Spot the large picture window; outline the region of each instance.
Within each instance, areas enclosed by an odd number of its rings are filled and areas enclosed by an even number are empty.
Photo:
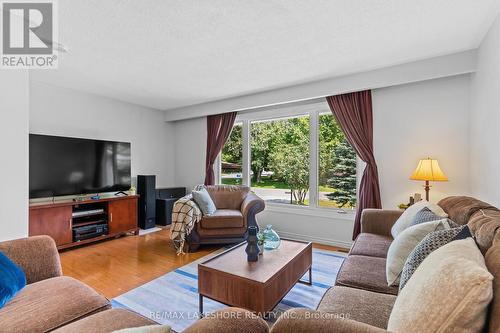
[[[357,157],[325,103],[296,108],[278,112],[279,116],[270,119],[266,113],[245,114],[234,126],[230,136],[221,153],[220,184],[248,184],[254,192],[269,203],[350,210],[354,209],[356,202],[356,171]]]
[[[295,117],[251,122],[250,126],[251,176],[251,188],[255,193],[266,201],[299,205],[308,205],[309,179],[309,116]]]
[[[319,157],[318,170],[318,206],[323,207],[346,208],[354,208],[356,201],[356,155],[354,151],[347,141],[343,133],[331,113],[319,114],[319,128],[318,153]]]

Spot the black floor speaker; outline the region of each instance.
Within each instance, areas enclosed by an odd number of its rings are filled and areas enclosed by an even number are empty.
[[[155,175],[137,175],[137,193],[139,194],[138,221],[139,227],[142,229],[147,229],[155,227],[156,207],[156,193],[155,189],[156,177]]]

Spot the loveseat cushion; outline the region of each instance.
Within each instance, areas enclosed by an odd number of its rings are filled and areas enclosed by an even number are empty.
[[[244,225],[244,221],[242,213],[238,210],[226,209],[217,209],[212,215],[208,216],[204,216],[201,221],[201,227],[207,229],[235,228],[242,228]]]
[[[377,257],[386,258],[388,249],[393,239],[392,237],[368,233],[362,233],[358,235],[358,236],[349,253],[352,255],[359,255]]]
[[[349,255],[344,261],[341,268],[337,276],[336,285],[350,287],[387,294],[398,295],[398,286],[387,286],[386,273],[386,258],[373,257],[358,255]]]
[[[346,317],[352,320],[372,325],[381,328],[387,328],[388,321],[396,296],[392,295],[379,293],[358,289],[340,286],[336,286],[329,289],[321,301],[317,309],[319,311]]]
[[[205,186],[215,204],[218,209],[233,209],[240,210],[243,201],[251,190],[248,186],[224,185],[213,185],[211,186]]]
[[[72,323],[55,330],[54,333],[78,333],[82,332],[103,333],[107,333],[126,328],[140,327],[149,325],[153,325],[157,324],[153,321],[135,313],[122,309],[108,309],[110,310],[102,311]]]
[[[110,307],[108,300],[86,285],[70,277],[56,277],[33,283],[28,285],[0,310],[0,330],[7,332],[24,332],[28,333],[49,331],[94,313]]]
[[[238,238],[243,236],[247,231],[247,227],[233,228],[220,228],[210,229],[202,228],[201,223],[197,223],[196,230],[199,236],[206,238],[229,238],[233,237]],[[242,241],[240,240],[235,240],[235,243]]]

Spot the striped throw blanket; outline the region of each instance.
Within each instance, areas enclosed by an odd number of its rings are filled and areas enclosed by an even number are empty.
[[[173,241],[175,247],[177,251],[177,255],[184,254],[185,242],[187,235],[189,235],[195,226],[202,218],[202,213],[200,209],[193,199],[191,193],[181,198],[174,203],[172,217],[172,224],[170,230],[170,237]]]

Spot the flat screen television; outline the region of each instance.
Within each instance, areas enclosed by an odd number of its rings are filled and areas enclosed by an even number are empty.
[[[29,199],[61,196],[113,192],[129,190],[131,185],[131,143],[44,135],[30,134],[29,139]]]

